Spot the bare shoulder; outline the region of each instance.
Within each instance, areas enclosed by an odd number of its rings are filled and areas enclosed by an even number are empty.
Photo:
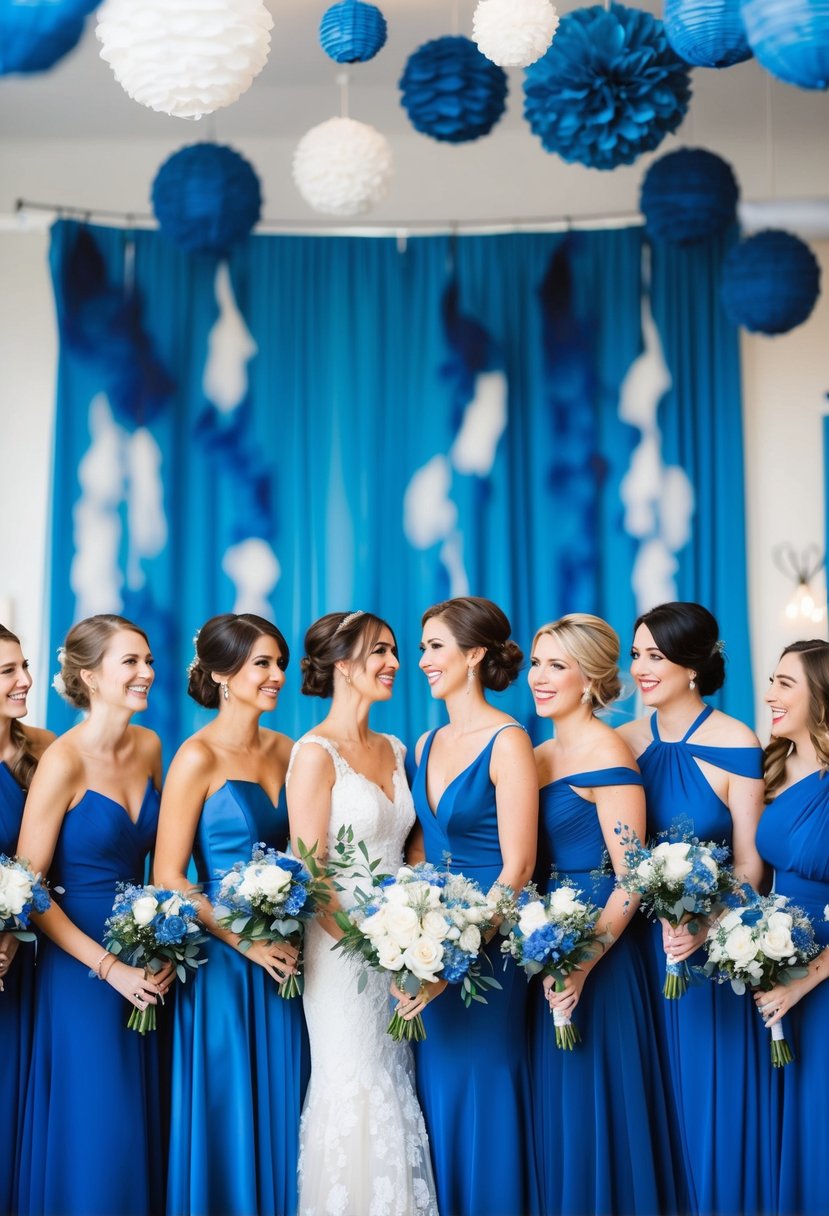
[[[32,787],[45,785],[65,787],[69,792],[84,783],[85,767],[84,762],[70,731],[53,741],[44,751],[39,761],[35,775],[32,781]]]
[[[741,721],[715,709],[696,734],[693,741],[704,745],[709,742],[714,746],[737,747],[759,747],[760,743],[754,731]]]
[[[201,733],[197,733],[181,744],[170,765],[170,774],[175,778],[196,782],[209,779],[216,764],[216,756],[213,749]]]
[[[532,743],[528,734],[521,724],[504,714],[504,719],[494,740],[492,758],[509,759],[532,755]],[[508,726],[519,729],[503,729]]]
[[[128,731],[138,754],[147,758],[148,762],[152,765],[159,761],[161,756],[161,742],[159,736],[151,729],[133,724],[129,726]]]
[[[628,768],[634,771],[639,771],[631,744],[624,734],[625,727],[615,729],[603,723],[597,723],[602,729],[593,753],[596,760],[595,767],[613,767]]]
[[[419,764],[426,741],[431,733],[430,731],[426,731],[418,738],[415,748],[415,760],[417,764]]]
[[[333,786],[336,776],[333,759],[323,744],[312,738],[304,738],[297,741],[291,772],[291,782],[295,781],[298,776],[304,781],[323,783],[329,788]]]
[[[47,729],[29,726],[24,726],[23,729],[30,748],[35,757],[39,760],[50,745],[55,742],[57,737],[55,733]]]
[[[614,733],[624,741],[634,758],[638,758],[651,742],[653,735],[649,715],[618,726]]]

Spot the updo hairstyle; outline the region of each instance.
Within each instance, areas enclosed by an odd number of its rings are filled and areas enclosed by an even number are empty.
[[[715,617],[702,605],[692,602],[671,602],[656,607],[640,616],[635,622],[634,635],[640,625],[645,625],[651,633],[658,649],[671,662],[694,671],[697,688],[702,696],[711,695],[723,686],[725,679],[725,666],[722,644],[719,640],[719,628]]]
[[[10,725],[10,734],[11,740],[15,747],[15,752],[8,766],[9,771],[12,776],[23,789],[27,790],[37,765],[37,759],[33,751],[28,737],[24,729],[17,720],[13,719]],[[20,639],[10,630],[0,623],[0,642],[6,642],[20,646]]]
[[[326,699],[333,695],[336,662],[353,661],[364,667],[383,630],[387,629],[395,638],[394,631],[386,621],[370,612],[333,612],[321,617],[309,627],[304,640],[305,654],[300,663],[302,674],[301,693]]]
[[[93,671],[99,668],[111,639],[120,631],[129,631],[139,634],[151,649],[146,633],[139,627],[125,618],[114,614],[97,614],[81,620],[70,629],[58,654],[60,664],[58,690],[61,696],[71,705],[80,709],[88,709],[90,704],[89,688],[81,677],[81,671]]]
[[[829,642],[819,639],[794,642],[782,651],[781,658],[788,654],[797,654],[804,670],[809,696],[809,735],[824,772],[829,769]],[[786,764],[792,745],[788,738],[773,738],[764,751],[764,773],[766,789],[766,802],[770,801],[777,789],[784,783]]]
[[[431,619],[438,618],[444,621],[460,649],[465,652],[481,647],[485,649],[485,654],[476,670],[481,686],[498,692],[503,691],[516,679],[523,661],[523,652],[510,637],[511,628],[507,616],[495,603],[485,598],[469,596],[455,598],[433,605],[422,616],[422,627]]]
[[[618,669],[620,653],[620,643],[618,635],[603,619],[590,614],[572,613],[542,627],[536,632],[532,646],[534,652],[539,637],[546,634],[558,640],[565,651],[578,665],[588,683],[593,708],[605,708],[619,696],[622,687]]]
[[[207,708],[218,708],[221,688],[213,678],[213,673],[229,676],[235,675],[245,664],[258,638],[268,636],[276,641],[281,655],[280,665],[283,670],[288,666],[290,654],[288,645],[280,630],[272,623],[259,615],[226,613],[212,617],[202,627],[195,639],[195,657],[189,668],[188,695],[199,704]]]

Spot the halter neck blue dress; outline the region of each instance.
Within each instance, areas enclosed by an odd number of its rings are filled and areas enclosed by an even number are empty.
[[[648,979],[629,926],[589,973],[573,1017],[583,1040],[571,1051],[556,1048],[553,1022],[539,981],[530,985],[531,1071],[536,1152],[542,1212],[551,1216],[573,1213],[674,1214],[679,1209],[671,1164],[671,1129],[663,1078],[655,1047],[656,1034],[650,1003],[644,998]],[[559,883],[549,878],[551,870],[575,883],[589,900],[602,907],[615,887],[612,875],[597,876],[606,848],[595,805],[578,793],[579,788],[642,785],[641,776],[629,767],[612,767],[600,770],[571,774],[542,787],[540,794],[539,890],[547,892]]]
[[[5,1147],[0,1156],[0,1212],[11,1212],[13,1203],[14,1183],[18,1171],[20,1125],[30,1059],[33,1011],[34,948],[31,943],[20,943],[9,971],[3,978],[3,990],[0,994],[0,1041],[3,1053],[3,1065],[0,1069],[0,1143]],[[0,853],[14,857],[26,795],[4,762],[0,762]]]
[[[650,991],[656,1004],[668,1085],[675,1101],[681,1147],[681,1166],[684,1170],[691,1212],[743,1215],[773,1212],[776,1198],[776,1176],[772,1097],[777,1082],[770,1067],[767,1033],[750,997],[735,995],[729,986],[698,979],[680,999],[666,1000],[660,995],[666,969],[660,923],[645,923],[637,934],[650,974]],[[719,747],[694,744],[691,738],[714,710],[706,705],[679,742],[661,740],[656,713],[651,716],[653,740],[638,759],[646,793],[648,834],[669,832],[679,816],[690,822],[700,840],[733,845],[731,812],[711,787],[697,761],[701,761],[738,776],[762,778],[762,750],[758,747]],[[687,961],[692,968],[705,962],[702,948]]]
[[[783,1020],[784,1030],[796,1059],[782,1070],[780,1178],[779,1212],[789,1215],[826,1212],[829,1206],[829,1100],[826,1081],[829,1076],[829,984],[825,980],[800,1000]],[[824,909],[829,903],[829,777],[817,771],[779,793],[765,810],[756,836],[761,856],[775,868],[775,891],[805,910],[813,922],[817,939],[822,947],[829,946],[829,923],[824,918]]]
[[[173,1024],[171,1088],[172,1098],[167,1212],[171,1216],[219,1214],[223,1216],[291,1216],[297,1209],[296,1181],[299,1117],[309,1069],[301,998],[283,999],[274,980],[258,965],[213,936],[204,947],[208,962],[177,991]],[[230,780],[204,801],[193,848],[197,879],[210,899],[218,887],[217,874],[250,857],[257,842],[282,850],[288,842],[288,819],[284,788],[275,807],[263,788],[252,781]]]
[[[417,1090],[429,1134],[440,1213],[446,1216],[522,1216],[537,1211],[537,1190],[532,1135],[532,1115],[525,1029],[527,987],[525,978],[511,962],[504,970],[497,936],[488,951],[502,989],[486,993],[487,1004],[464,1007],[456,986],[451,985],[423,1011],[427,1040],[416,1045]],[[435,731],[427,737],[413,784],[414,806],[423,831],[426,860],[440,867],[449,853],[451,871],[477,881],[486,892],[502,870],[495,792],[489,773],[492,748],[500,731],[518,726],[511,723],[497,730],[480,754],[445,789],[433,813],[426,793],[426,774]]]
[[[143,1036],[126,1028],[131,1005],[108,984],[91,977],[88,969],[43,934],[39,948],[32,1061],[23,1124],[18,1210],[22,1216],[154,1216],[163,1209],[163,1161],[156,1035]],[[118,882],[143,883],[147,856],[155,840],[160,797],[149,778],[137,821],[114,799],[90,789],[63,818],[49,879],[66,890],[57,899],[68,917],[91,938],[102,942],[105,921],[111,912]]]

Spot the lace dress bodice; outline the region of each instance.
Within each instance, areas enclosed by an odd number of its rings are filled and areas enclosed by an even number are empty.
[[[363,992],[357,992],[361,965],[336,951],[332,937],[314,921],[307,928],[304,950],[304,1007],[311,1048],[311,1078],[300,1127],[299,1216],[438,1216],[428,1141],[414,1086],[412,1055],[408,1044],[394,1042],[386,1032],[391,1012],[388,975],[370,971]],[[315,743],[329,754],[335,769],[327,845],[332,850],[341,827],[351,827],[355,843],[364,842],[370,860],[379,860],[378,872],[394,872],[402,865],[404,844],[416,818],[405,773],[403,746],[394,736],[387,736],[395,756],[394,799],[347,763],[330,740],[311,734],[295,743],[287,778],[289,784],[294,758],[301,747]],[[366,879],[338,879],[340,904],[347,909],[353,887]]]

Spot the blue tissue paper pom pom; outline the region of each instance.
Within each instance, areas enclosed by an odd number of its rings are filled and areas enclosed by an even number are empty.
[[[437,140],[455,143],[471,141],[488,134],[504,113],[508,86],[505,72],[483,56],[472,41],[462,36],[446,36],[425,43],[409,57],[400,81],[401,102],[416,130]]]
[[[0,75],[43,72],[51,68],[78,43],[83,32],[86,17],[96,6],[99,0],[42,0],[20,4],[19,0],[0,0]]]
[[[246,238],[259,219],[261,211],[261,193],[259,180],[252,166],[238,153],[228,147],[210,143],[202,143],[183,148],[171,156],[160,168],[152,185],[152,205],[163,236],[186,252],[202,252],[223,255],[234,245]]]
[[[650,166],[643,180],[640,205],[645,218],[646,231],[652,240],[671,243],[688,244],[708,239],[727,229],[735,220],[739,190],[735,176],[729,164],[717,155],[704,149],[681,148],[660,158]]]
[[[615,4],[608,10],[598,5],[572,11],[562,18],[554,42],[543,57],[525,70],[525,117],[545,148],[569,162],[579,162],[593,168],[608,170],[635,161],[643,152],[653,150],[682,123],[691,96],[689,68],[669,46],[662,23],[646,12]]]
[[[820,267],[810,248],[798,238],[784,231],[766,230],[743,241],[732,249],[723,263],[722,296],[726,311],[733,322],[751,331],[772,335],[786,333],[806,320],[811,313],[820,293]]]
[[[365,62],[373,58],[384,46],[387,38],[387,23],[379,8],[362,0],[341,0],[327,9],[323,15],[319,30],[320,43],[325,53],[337,63]]]
[[[740,0],[665,0],[663,20],[668,41],[679,56],[689,64],[710,68],[724,68],[749,59],[752,55],[740,11]]]

